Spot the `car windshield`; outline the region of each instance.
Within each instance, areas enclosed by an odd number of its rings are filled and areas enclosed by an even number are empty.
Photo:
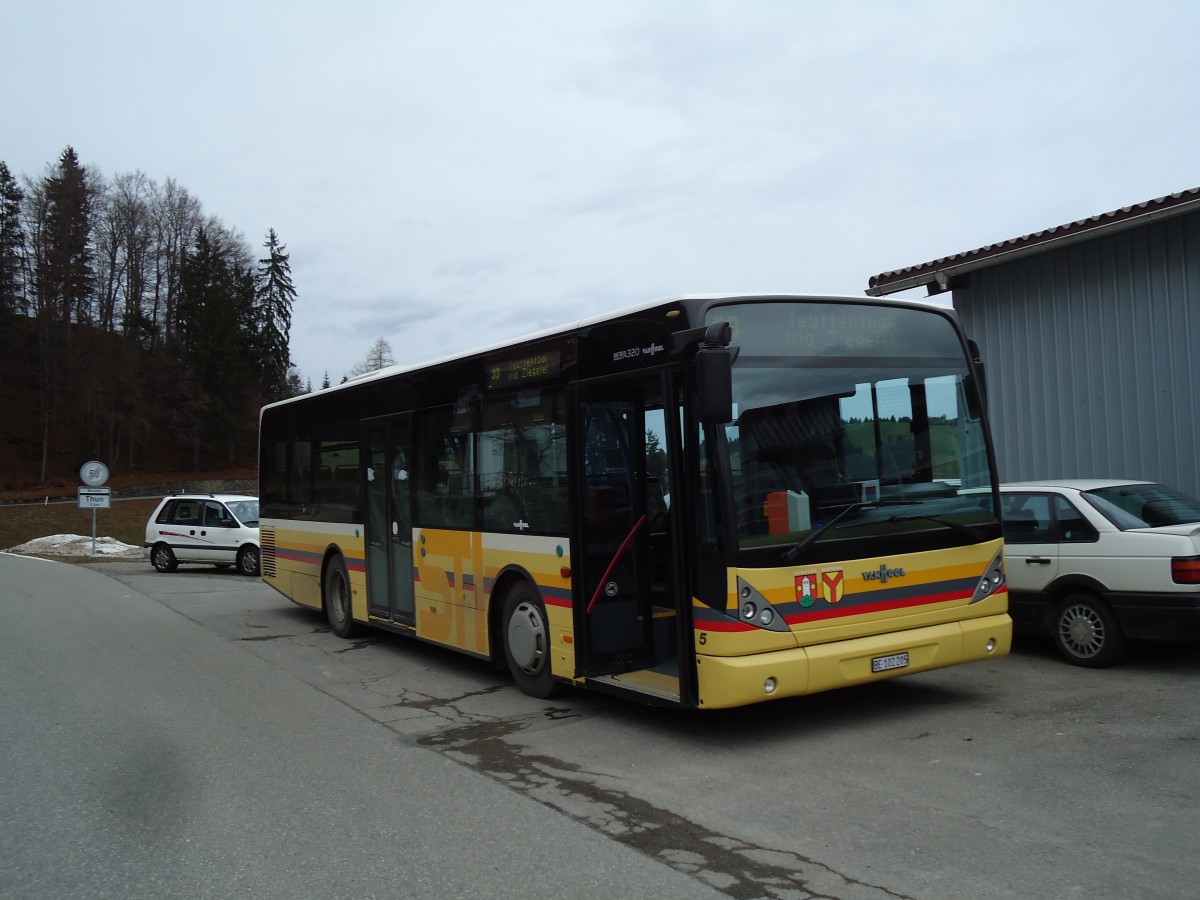
[[[227,506],[233,514],[243,525],[252,526],[257,525],[259,521],[259,501],[255,499],[242,500],[229,502]]]
[[[1091,505],[1121,530],[1200,523],[1200,501],[1163,484],[1128,484],[1085,491],[1082,495]]]

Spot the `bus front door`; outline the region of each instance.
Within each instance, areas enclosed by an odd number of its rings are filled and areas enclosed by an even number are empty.
[[[412,566],[412,540],[409,462],[411,455],[411,418],[406,415],[367,426],[366,444],[368,451],[365,493],[366,502],[365,529],[367,580],[370,616],[410,625],[415,624]]]
[[[583,388],[580,393],[578,445],[581,497],[578,546],[573,549],[574,566],[581,566],[583,593],[576,600],[577,666],[583,676],[613,675],[650,669],[675,655],[673,599],[665,588],[672,563],[666,524],[667,439],[660,378]],[[656,617],[671,616],[669,627],[656,629]]]

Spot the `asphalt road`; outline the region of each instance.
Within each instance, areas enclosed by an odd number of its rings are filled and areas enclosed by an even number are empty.
[[[483,662],[386,634],[341,642],[322,620],[259,583],[202,566],[159,575],[142,562],[72,566],[0,555],[3,766],[0,785],[0,896],[20,896],[663,897],[990,898],[1194,898],[1200,881],[1200,725],[1200,647],[1144,646],[1119,668],[1094,672],[1064,665],[1043,642],[1021,645],[1009,658],[904,678],[877,685],[729,711],[662,711],[578,690],[548,702],[528,698]]]
[[[97,571],[34,559],[0,556],[4,628],[0,630],[0,719],[4,732],[0,787],[0,895],[7,898],[130,897],[553,897],[575,884],[582,896],[611,897],[713,895],[687,874],[630,848],[402,734],[324,686],[338,666],[277,665],[248,638],[266,637],[257,620],[239,638],[228,635],[227,604],[260,608],[285,628],[298,625],[294,612],[282,617],[272,591],[251,581],[182,574],[144,582],[157,601]]]

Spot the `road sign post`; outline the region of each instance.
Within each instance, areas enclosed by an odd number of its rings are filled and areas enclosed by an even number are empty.
[[[92,509],[92,556],[96,553],[97,509],[110,509],[111,489],[103,486],[108,479],[109,471],[106,465],[101,462],[92,460],[81,466],[80,478],[86,484],[78,488],[77,498],[79,509]]]

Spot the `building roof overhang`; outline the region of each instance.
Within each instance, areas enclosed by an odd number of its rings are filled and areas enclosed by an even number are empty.
[[[1198,187],[1019,237],[901,269],[882,273],[871,277],[865,294],[876,297],[924,286],[930,295],[938,294],[953,288],[955,279],[967,273],[1078,243],[1099,236],[1142,226],[1154,221],[1200,210],[1200,187]]]

